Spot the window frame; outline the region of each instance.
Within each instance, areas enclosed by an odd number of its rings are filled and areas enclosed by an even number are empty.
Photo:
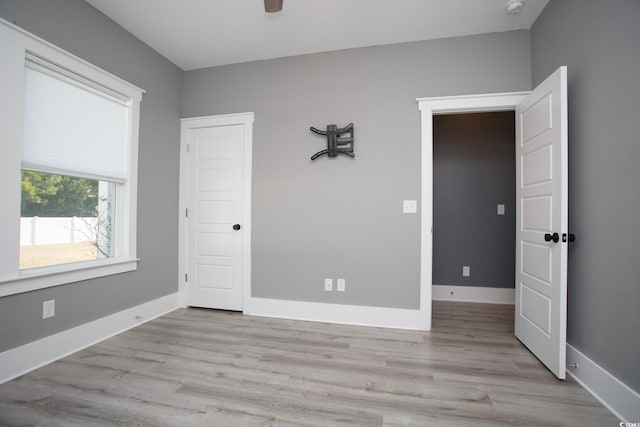
[[[136,270],[138,261],[136,247],[138,143],[139,133],[140,105],[144,91],[129,83],[0,18],[0,57],[4,65],[0,69],[0,92],[4,94],[0,102],[0,139],[3,143],[3,154],[0,158],[0,192],[4,206],[0,211],[0,272],[0,297]],[[127,98],[129,107],[127,153],[127,180],[116,193],[116,257],[19,270],[21,181],[24,110],[24,75],[28,55],[34,55],[70,72]]]

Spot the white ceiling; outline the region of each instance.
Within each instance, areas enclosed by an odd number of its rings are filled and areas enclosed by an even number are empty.
[[[85,0],[184,70],[235,63],[351,48],[530,28],[549,0],[526,0],[523,10],[518,15],[508,15],[505,10],[506,0],[284,0],[284,11],[274,14],[264,14],[263,0]]]

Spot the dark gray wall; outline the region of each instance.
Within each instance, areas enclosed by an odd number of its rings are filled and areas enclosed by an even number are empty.
[[[253,182],[253,296],[282,299],[416,309],[419,303],[420,216],[402,213],[402,199],[420,199],[420,118],[415,97],[529,90],[530,86],[529,34],[527,30],[342,51],[202,69],[185,73],[183,107],[184,117],[248,111],[255,111]],[[309,126],[322,127],[333,122],[340,126],[355,123],[355,159],[323,157],[311,163],[309,157],[326,146],[326,140],[309,132]],[[325,292],[322,285],[324,278],[346,278],[347,292]]]
[[[179,147],[179,123],[183,72],[178,68],[83,1],[79,0],[0,0],[0,17],[11,22],[146,90],[141,107],[139,159],[138,213],[138,255],[141,259],[138,270],[135,272],[21,294],[0,299],[0,352],[177,291],[177,222]],[[42,321],[42,301],[56,299],[56,317]]]
[[[514,288],[515,262],[515,121],[514,112],[493,112],[487,113],[445,115],[434,116],[433,124],[434,144],[433,273],[433,283],[440,285],[477,286],[504,288]],[[462,277],[462,265],[470,266],[470,277]],[[505,215],[497,215],[497,204],[505,204]]]
[[[569,247],[568,284],[568,342],[634,389],[640,392],[640,369],[637,364],[640,351],[640,281],[638,273],[640,240],[640,96],[640,2],[633,0],[608,1],[552,0],[533,26],[531,33],[533,85],[537,84],[561,65],[568,65],[569,117],[569,227],[578,240]]]

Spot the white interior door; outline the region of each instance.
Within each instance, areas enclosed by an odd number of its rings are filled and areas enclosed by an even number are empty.
[[[188,167],[187,236],[186,240],[187,256],[186,304],[191,306],[232,310],[242,310],[243,292],[243,227],[242,220],[244,216],[243,195],[244,138],[245,126],[241,124],[187,128],[188,152]]]
[[[516,216],[516,297],[515,334],[559,379],[564,379],[566,368],[566,292],[568,216],[567,101],[566,67],[560,67],[516,107]]]

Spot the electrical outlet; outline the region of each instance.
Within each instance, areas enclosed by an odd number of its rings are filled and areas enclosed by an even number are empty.
[[[417,200],[403,200],[403,213],[417,213]]]
[[[327,291],[332,291],[333,289],[333,280],[329,278],[325,278],[324,283],[324,290]]]
[[[337,281],[337,288],[336,286],[337,291],[341,292],[345,292],[346,288],[346,280],[344,279],[338,278]]]
[[[498,204],[497,207],[497,215],[505,215],[505,205],[503,204]]]
[[[43,304],[42,318],[45,319],[50,318],[55,316],[55,300],[51,300],[47,301],[44,301]]]
[[[465,277],[469,277],[470,275],[470,266],[463,266],[462,275]]]

